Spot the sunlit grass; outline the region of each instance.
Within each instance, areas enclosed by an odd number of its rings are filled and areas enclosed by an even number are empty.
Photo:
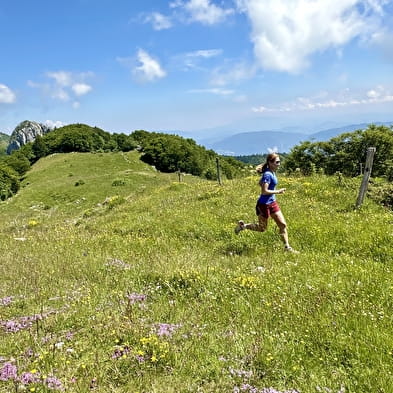
[[[256,221],[254,210],[258,189],[256,176],[217,184],[185,176],[180,183],[176,174],[164,175],[139,162],[137,153],[119,154],[54,155],[38,162],[27,176],[18,196],[0,205],[1,222],[0,293],[0,392],[64,390],[70,392],[289,392],[393,392],[392,293],[392,213],[366,200],[360,211],[354,209],[360,179],[349,179],[340,185],[335,177],[280,177],[280,185],[287,188],[287,193],[278,198],[288,222],[291,244],[301,252],[300,256],[284,253],[276,228],[271,223],[266,233],[245,231],[236,236],[233,230],[237,220]]]

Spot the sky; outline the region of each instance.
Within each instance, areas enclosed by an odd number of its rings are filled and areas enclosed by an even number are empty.
[[[215,134],[302,127],[306,133],[340,125],[393,120],[393,0],[66,0],[0,0],[0,132],[10,134],[21,121],[32,120],[52,126],[81,123],[99,127],[111,133],[130,133],[135,130],[160,131],[179,131],[207,137]]]

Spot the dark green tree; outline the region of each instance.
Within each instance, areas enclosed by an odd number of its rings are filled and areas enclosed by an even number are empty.
[[[15,194],[16,194],[19,189],[20,185],[18,174],[10,167],[4,164],[0,164],[0,200],[5,200]]]
[[[347,176],[356,176],[360,174],[362,166],[365,162],[368,147],[376,147],[376,152],[373,167],[373,172],[374,176],[385,176],[390,177],[393,153],[393,131],[391,127],[370,125],[366,130],[357,130],[353,132],[345,133],[333,138],[326,142],[314,142],[306,141],[294,147],[289,154],[285,162],[285,168],[289,171],[294,171],[297,167],[305,174],[311,174],[315,169],[321,169],[327,174],[332,174],[340,172]]]

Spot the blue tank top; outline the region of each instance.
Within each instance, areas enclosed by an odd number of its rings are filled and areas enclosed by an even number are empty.
[[[276,185],[278,184],[278,180],[275,174],[269,170],[268,170],[263,173],[259,183],[262,187],[262,184],[267,183],[268,185],[268,190],[274,190]],[[258,200],[259,205],[260,204],[268,204],[273,203],[276,199],[275,194],[265,195],[261,194]]]

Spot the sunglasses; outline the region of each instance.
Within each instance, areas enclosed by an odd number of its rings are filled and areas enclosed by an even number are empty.
[[[279,161],[274,161],[275,164],[280,164],[282,162],[278,160]],[[273,161],[272,160],[272,162],[273,162]]]

